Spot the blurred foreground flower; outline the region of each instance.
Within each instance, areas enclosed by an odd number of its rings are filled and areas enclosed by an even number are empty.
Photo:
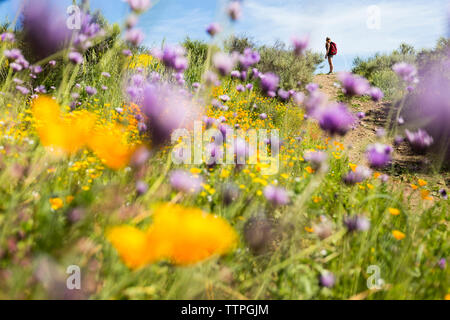
[[[125,128],[116,124],[109,123],[102,126],[97,126],[93,131],[91,136],[87,142],[89,147],[98,157],[105,164],[110,168],[116,170],[122,169],[128,164],[136,149],[137,148],[126,141]]]
[[[77,111],[70,114],[62,114],[59,104],[54,100],[46,96],[41,96],[32,101],[32,112],[36,122],[36,127],[42,143],[46,147],[52,147],[56,153],[64,153],[68,154],[75,153],[84,146],[86,142],[91,136],[90,134],[96,120],[96,116],[88,111]]]
[[[177,265],[188,265],[197,263],[216,255],[221,255],[225,254],[234,248],[237,242],[237,235],[230,225],[223,219],[213,215],[208,214],[197,208],[186,208],[182,206],[169,204],[163,204],[154,211],[153,223],[146,232],[130,226],[124,226],[116,227],[109,231],[107,237],[115,248],[126,265],[133,269],[139,268],[152,263],[166,259]]]

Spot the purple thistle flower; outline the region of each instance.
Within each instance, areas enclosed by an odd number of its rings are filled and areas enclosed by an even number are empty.
[[[418,153],[419,154],[424,154],[434,142],[434,140],[425,130],[419,129],[416,133],[408,131],[410,130],[405,130],[406,137],[412,148],[414,152]]]
[[[401,136],[399,135],[395,137],[394,140],[394,145],[397,146],[398,146],[403,143],[405,139]]]
[[[246,48],[244,51],[243,55],[239,55],[239,62],[241,66],[244,71],[248,70],[251,66],[259,62],[260,60],[260,55],[258,51],[254,51],[250,48]]]
[[[344,183],[348,185],[353,185],[357,183],[360,183],[364,181],[371,177],[372,173],[372,171],[368,168],[363,166],[359,166],[354,170],[356,171],[350,170],[347,174],[343,179]]]
[[[447,262],[446,264],[446,260],[447,259],[443,258],[439,260],[438,264],[440,269],[445,270],[446,268]]]
[[[239,92],[245,92],[246,89],[245,88],[243,85],[240,84],[236,86],[236,90]]]
[[[109,78],[111,77],[111,74],[107,72],[103,72],[100,74],[104,77]]]
[[[379,88],[375,87],[373,87],[369,90],[369,94],[371,98],[374,102],[378,102],[382,100],[384,96],[383,92]]]
[[[82,64],[83,62],[83,56],[78,52],[70,52],[69,55],[69,59],[72,63],[77,64]]]
[[[344,93],[350,97],[355,96],[361,96],[365,94],[369,91],[370,87],[369,82],[365,78],[358,76],[352,74],[348,72],[340,72],[337,78],[341,81]]]
[[[359,231],[360,232],[366,231],[370,229],[370,221],[364,216],[360,215],[356,215],[352,217],[346,217],[344,220],[344,224],[347,228],[349,232]]]
[[[307,98],[304,103],[304,106],[308,116],[314,115],[325,106],[328,101],[328,99],[327,95],[323,93],[318,90],[316,90],[311,93]]]
[[[290,96],[289,92],[284,90],[280,88],[278,91],[278,95],[281,100],[285,101],[289,100]]]
[[[355,121],[354,115],[350,112],[345,104],[340,103],[338,104],[334,104],[323,109],[316,114],[318,118],[320,127],[325,131],[332,135],[339,135],[343,136],[350,130]]]
[[[148,185],[143,181],[137,181],[136,184],[136,191],[139,196],[144,195],[148,190]]]
[[[363,120],[361,119],[365,118],[366,114],[363,112],[358,112],[356,115],[358,119]]]
[[[391,146],[378,143],[372,145],[370,145],[367,150],[366,155],[368,160],[371,167],[376,168],[382,168],[388,165],[392,160],[392,151],[393,151]]]
[[[127,57],[132,56],[132,54],[131,50],[127,49],[124,49],[122,52],[123,55]]]
[[[16,60],[20,58],[21,57],[23,57],[22,54],[21,50],[15,48],[10,50],[5,50],[3,53],[3,54],[7,59],[12,60]]]
[[[30,92],[31,91],[27,88],[23,86],[19,85],[17,85],[16,87],[16,91],[17,89],[21,94],[26,95],[28,95]]]
[[[294,54],[298,56],[299,56],[303,55],[309,44],[309,36],[304,36],[300,38],[294,37],[291,39],[294,49]]]
[[[253,84],[250,83],[246,85],[246,89],[250,91],[253,90]]]
[[[439,192],[441,196],[444,200],[447,200],[448,199],[448,195],[446,190],[444,189],[440,189]]]
[[[307,84],[305,88],[306,88],[306,89],[309,93],[313,93],[315,91],[319,89],[319,85],[315,83],[310,83],[308,84]]]
[[[271,92],[276,92],[279,82],[279,77],[276,75],[272,73],[267,73],[263,75],[260,82],[261,86],[261,89],[267,94],[269,94]]]
[[[5,33],[0,34],[0,42],[8,42],[12,43],[15,42],[15,35],[13,33],[7,32],[3,32]]]
[[[304,159],[311,164],[311,166],[314,170],[318,170],[325,166],[328,157],[327,153],[320,151],[309,151],[304,154]]]
[[[240,71],[236,70],[233,70],[230,74],[231,77],[234,78],[240,78],[241,74]]]
[[[148,129],[149,127],[152,143],[156,146],[160,146],[166,141],[170,139],[170,136],[174,130],[179,128],[190,116],[196,117],[197,108],[193,105],[191,100],[183,93],[167,84],[147,84],[143,90],[142,110],[148,118],[149,122]]]
[[[150,7],[150,0],[127,0],[127,1],[129,5],[132,10],[139,13],[142,12],[146,10]]]
[[[42,72],[43,70],[41,66],[31,66],[30,69],[31,72],[35,74],[38,74]]]
[[[129,43],[135,46],[139,46],[142,42],[143,41],[145,36],[143,32],[139,29],[135,28],[133,29],[127,30],[125,34],[125,40]]]
[[[261,113],[259,116],[260,119],[262,120],[266,120],[268,117],[266,113]]]
[[[47,63],[52,67],[56,66],[56,61],[55,60],[51,60]]]
[[[409,83],[413,83],[417,82],[417,71],[416,67],[410,64],[404,62],[400,62],[400,63],[395,64],[392,68],[395,73],[402,78],[405,82]]]
[[[294,105],[295,103],[298,107],[299,106],[303,103],[305,99],[305,95],[301,92],[297,92],[293,94],[293,99]]]
[[[240,19],[242,15],[242,9],[239,1],[233,0],[233,2],[232,0],[228,6],[227,11],[227,12],[231,20],[236,21]]]
[[[33,90],[37,93],[39,93],[43,94],[47,93],[47,91],[44,85],[41,85],[37,87]]]
[[[218,97],[220,98],[219,99],[223,101],[224,102],[226,102],[230,100],[230,97],[227,95],[222,95]]]
[[[214,37],[214,36],[222,31],[222,28],[220,24],[216,23],[212,23],[207,27],[206,31],[210,36]]]
[[[131,29],[135,27],[137,27],[136,26],[138,22],[138,16],[135,14],[130,14],[126,20],[125,24],[127,29]]]
[[[328,288],[330,288],[334,287],[335,283],[335,278],[334,274],[328,271],[323,273],[322,273],[319,278],[319,282],[320,286]]]
[[[23,29],[25,33],[25,40],[31,47],[35,55],[39,58],[43,58],[49,56],[54,53],[61,50],[69,41],[71,36],[71,32],[66,25],[66,17],[63,9],[54,5],[54,2],[47,0],[35,0],[31,1],[27,1],[23,9]]]
[[[93,87],[89,86],[86,86],[85,91],[86,89],[86,93],[90,96],[96,95],[97,93],[97,89]]]
[[[236,63],[236,61],[235,57],[226,54],[222,52],[219,52],[215,54],[213,58],[213,62],[214,66],[221,75],[224,76],[228,75],[231,71]]]
[[[191,194],[196,194],[201,191],[203,180],[201,177],[193,175],[186,171],[180,170],[176,170],[171,173],[169,178],[171,186],[177,191],[186,193]]]
[[[276,187],[272,185],[270,185],[265,188],[263,193],[264,193],[265,198],[274,206],[280,206],[287,205],[289,202],[289,196],[286,190],[282,188]]]
[[[383,128],[377,128],[375,131],[377,138],[382,138],[386,136],[386,130]]]
[[[14,72],[19,72],[23,70],[22,64],[21,66],[20,64],[13,62],[15,63],[11,63],[10,66]]]

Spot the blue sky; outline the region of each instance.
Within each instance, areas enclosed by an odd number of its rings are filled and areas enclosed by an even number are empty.
[[[292,35],[311,34],[311,48],[317,51],[323,51],[325,37],[329,36],[338,44],[339,54],[336,58],[337,70],[349,70],[356,55],[366,57],[377,52],[389,52],[398,47],[401,42],[409,43],[418,48],[433,47],[437,39],[446,33],[449,0],[400,0],[342,0],[338,1],[322,0],[243,0],[243,19],[235,24],[228,23],[223,9],[228,0],[153,0],[153,7],[142,16],[139,25],[146,33],[146,44],[151,46],[160,44],[163,39],[170,44],[183,40],[188,34],[191,38],[209,40],[203,29],[212,21],[219,21],[227,26],[222,38],[232,34],[245,34],[251,37],[259,44],[269,44],[278,39],[288,43]],[[102,11],[110,22],[122,22],[129,12],[128,5],[122,0],[90,0],[91,7]],[[3,22],[6,18],[13,20],[19,4],[19,0],[0,0],[0,18]],[[375,28],[369,23],[377,20],[377,11],[379,15],[379,27]],[[58,0],[61,5],[71,4],[71,0]]]

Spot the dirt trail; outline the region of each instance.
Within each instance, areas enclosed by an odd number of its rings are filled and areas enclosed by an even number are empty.
[[[383,101],[379,103],[355,99],[352,103],[351,107],[353,112],[363,112],[367,115],[356,128],[347,134],[344,138],[344,145],[347,147],[351,146],[349,153],[349,161],[356,164],[365,164],[365,151],[368,145],[377,141],[376,132],[377,129],[386,127],[388,114],[392,103]],[[407,143],[403,143],[399,146],[394,148],[393,163],[391,168],[385,170],[396,182],[400,182],[402,187],[420,178],[426,180],[431,184],[435,184],[442,188],[448,188],[450,184],[450,173],[446,172],[441,172],[438,174],[434,174],[431,164],[426,157],[415,155],[410,149]],[[336,101],[340,92],[339,84],[335,75],[315,75],[314,82],[320,85],[320,89],[329,96],[330,101]],[[393,145],[392,141],[384,140],[381,142]]]

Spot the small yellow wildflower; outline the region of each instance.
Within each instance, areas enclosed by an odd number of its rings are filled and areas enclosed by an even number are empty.
[[[388,210],[390,214],[395,216],[400,215],[400,210],[395,208],[388,208]]]
[[[355,172],[357,167],[358,167],[358,165],[350,163],[349,162],[349,166],[353,172]]]
[[[432,201],[433,199],[431,195],[430,197],[430,191],[426,190],[422,190],[421,191],[420,190],[421,196],[423,200],[427,200]]]
[[[426,186],[428,184],[425,180],[419,179],[418,182],[418,184],[422,187]]]
[[[51,209],[55,211],[58,210],[63,207],[63,200],[60,198],[50,198],[49,201],[51,205]]]
[[[392,233],[395,239],[398,240],[402,240],[407,236],[404,233],[398,230],[394,230]]]

